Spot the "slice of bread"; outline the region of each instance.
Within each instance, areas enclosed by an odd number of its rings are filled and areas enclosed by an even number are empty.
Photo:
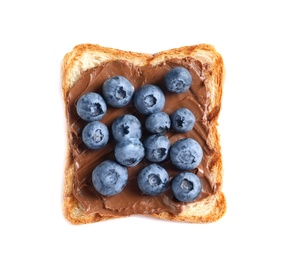
[[[222,191],[223,174],[221,154],[220,139],[217,127],[217,122],[221,106],[222,90],[225,72],[224,68],[223,59],[213,46],[205,44],[181,47],[160,52],[153,55],[151,54],[137,53],[104,47],[94,44],[82,44],[75,46],[73,50],[65,55],[62,65],[62,86],[65,108],[65,113],[67,121],[67,152],[64,183],[63,198],[63,208],[64,214],[68,221],[74,224],[82,224],[96,222],[113,218],[122,217],[124,214],[117,214],[120,209],[115,209],[112,214],[107,212],[105,215],[101,209],[100,213],[97,206],[93,211],[90,204],[82,203],[76,194],[76,182],[81,181],[76,178],[78,164],[74,160],[78,154],[76,140],[72,135],[78,136],[81,133],[72,128],[72,124],[70,124],[70,113],[75,109],[74,105],[76,101],[69,103],[71,97],[70,90],[81,86],[75,83],[82,78],[84,73],[92,69],[101,67],[113,61],[122,61],[128,63],[142,73],[140,69],[146,66],[159,70],[166,63],[173,60],[183,60],[185,65],[190,59],[195,62],[196,66],[189,66],[188,69],[194,70],[198,77],[203,83],[206,90],[204,112],[204,117],[196,120],[202,122],[207,129],[207,134],[202,142],[208,146],[208,154],[207,167],[210,173],[205,178],[212,183],[212,192],[198,200],[190,203],[183,203],[182,210],[176,213],[161,210],[145,212],[140,214],[162,219],[168,220],[198,223],[214,222],[222,217],[226,210],[226,202],[224,194]],[[87,89],[82,89],[79,93],[84,93]],[[196,98],[197,93],[189,93]],[[196,112],[194,106],[193,108],[194,115]],[[126,213],[125,215],[132,215],[132,213]],[[99,91],[101,86],[96,86]],[[101,158],[96,158],[96,162]]]

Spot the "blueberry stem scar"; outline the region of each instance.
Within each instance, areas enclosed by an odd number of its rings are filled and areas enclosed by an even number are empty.
[[[193,185],[192,182],[191,182],[187,179],[183,179],[182,183],[181,184],[181,188],[184,190],[189,192],[190,191],[193,189]]]
[[[147,108],[148,107],[152,107],[156,104],[157,100],[153,95],[149,95],[144,98],[144,102]]]
[[[122,86],[119,86],[117,89],[115,94],[116,98],[120,100],[120,99],[124,99],[126,95],[126,91],[124,90]]]

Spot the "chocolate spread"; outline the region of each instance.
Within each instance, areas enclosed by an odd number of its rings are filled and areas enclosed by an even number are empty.
[[[209,122],[207,116],[207,111],[209,103],[209,93],[204,83],[205,79],[201,74],[202,70],[202,64],[198,61],[191,58],[186,58],[182,59],[172,59],[155,67],[149,66],[138,67],[128,62],[120,60],[111,61],[101,66],[89,70],[83,73],[80,78],[70,90],[67,97],[70,143],[73,154],[73,159],[75,170],[73,189],[74,195],[83,206],[87,214],[92,214],[96,213],[101,215],[118,216],[125,216],[133,214],[148,214],[166,212],[177,214],[182,211],[185,203],[176,201],[169,186],[162,195],[156,196],[150,196],[142,195],[136,183],[136,175],[141,169],[151,163],[144,159],[136,167],[128,167],[129,179],[127,185],[121,193],[110,197],[100,195],[94,188],[91,181],[91,175],[94,168],[103,161],[109,159],[115,160],[113,151],[114,151],[115,142],[111,135],[108,144],[103,148],[99,150],[90,150],[86,148],[81,139],[81,132],[86,123],[76,114],[76,102],[81,95],[89,91],[96,92],[102,94],[101,88],[104,81],[112,76],[120,75],[126,77],[133,85],[136,89],[146,84],[153,84],[159,86],[165,94],[166,102],[163,111],[170,115],[176,110],[183,107],[190,109],[194,114],[196,118],[194,129],[187,133],[177,133],[171,130],[165,134],[169,139],[172,144],[176,141],[185,137],[190,137],[199,142],[203,149],[204,155],[201,163],[193,172],[197,174],[201,181],[203,186],[202,191],[197,199],[200,200],[214,193],[218,187],[214,181],[209,170],[211,162],[211,158],[216,152],[208,146],[207,139],[209,132]],[[182,66],[188,69],[192,76],[192,83],[191,87],[187,92],[179,94],[170,93],[166,89],[163,80],[164,76],[171,68],[178,66]],[[132,102],[124,108],[114,108],[109,106],[106,115],[100,120],[107,125],[110,132],[112,121],[119,116],[125,114],[133,114],[140,120],[143,126],[146,117],[138,113]],[[170,178],[181,172],[174,167],[168,159],[159,164],[165,168],[169,174]],[[149,133],[143,128],[143,132],[142,143]]]

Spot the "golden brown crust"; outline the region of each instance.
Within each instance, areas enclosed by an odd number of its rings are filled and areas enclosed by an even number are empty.
[[[96,67],[111,60],[120,59],[128,61],[137,66],[143,66],[148,65],[155,66],[168,60],[174,58],[192,57],[201,61],[206,84],[211,94],[211,98],[210,105],[208,109],[208,117],[210,124],[210,133],[207,141],[210,146],[216,150],[210,165],[210,170],[217,186],[217,192],[213,195],[206,198],[198,202],[190,203],[186,205],[182,213],[175,215],[168,213],[153,214],[148,216],[166,220],[200,223],[214,222],[223,216],[226,210],[226,201],[222,189],[223,174],[220,141],[220,137],[217,128],[217,121],[221,107],[222,89],[225,73],[223,61],[221,55],[217,52],[213,46],[205,44],[190,46],[186,46],[160,52],[154,55],[124,51],[116,49],[104,47],[94,44],[82,44],[75,46],[73,50],[65,55],[62,65],[62,88],[65,106],[66,119],[68,120],[68,110],[66,106],[66,97],[70,89],[79,78],[82,73],[88,69]],[[71,148],[69,144],[69,129],[67,129],[67,153],[65,171],[63,197],[63,211],[67,220],[74,224],[80,224],[91,223],[105,220],[117,217],[100,216],[99,214],[85,215],[81,205],[76,199],[73,194],[73,180],[74,168]]]

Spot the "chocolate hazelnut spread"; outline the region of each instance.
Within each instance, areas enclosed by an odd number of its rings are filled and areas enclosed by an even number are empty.
[[[76,102],[81,95],[90,91],[102,94],[102,85],[105,80],[112,76],[120,75],[126,77],[136,89],[146,84],[152,84],[160,86],[165,95],[166,101],[163,111],[170,115],[176,110],[183,107],[190,109],[196,117],[195,127],[188,133],[177,133],[171,130],[165,134],[172,144],[176,141],[185,137],[190,137],[199,142],[203,149],[204,155],[201,163],[194,171],[202,182],[202,191],[196,200],[200,200],[216,192],[217,186],[209,170],[211,159],[217,152],[210,148],[207,142],[209,131],[209,118],[207,118],[207,111],[209,103],[209,93],[204,83],[205,79],[201,76],[202,64],[194,58],[172,59],[154,67],[149,65],[139,67],[122,60],[115,60],[84,72],[74,86],[70,89],[66,101],[68,105],[69,133],[70,143],[75,170],[73,189],[74,195],[84,208],[87,214],[95,214],[114,216],[125,216],[135,214],[150,214],[164,212],[179,214],[183,209],[185,203],[176,201],[169,186],[164,193],[158,196],[148,196],[141,194],[136,181],[136,176],[139,171],[151,162],[144,158],[137,166],[128,167],[129,179],[127,185],[121,193],[110,197],[100,195],[94,188],[91,181],[91,175],[94,168],[103,161],[109,159],[115,160],[113,151],[114,151],[115,142],[111,135],[108,145],[99,150],[91,150],[86,148],[81,139],[81,132],[86,123],[76,113]],[[192,83],[189,90],[180,94],[171,93],[166,90],[163,79],[167,71],[176,66],[182,66],[188,69],[192,76]],[[146,118],[137,111],[132,102],[124,108],[114,108],[109,106],[106,114],[100,121],[106,124],[110,131],[112,122],[122,114],[133,114],[144,124]],[[171,178],[181,172],[174,167],[168,159],[159,164],[165,168]],[[144,128],[142,142],[149,134]]]

